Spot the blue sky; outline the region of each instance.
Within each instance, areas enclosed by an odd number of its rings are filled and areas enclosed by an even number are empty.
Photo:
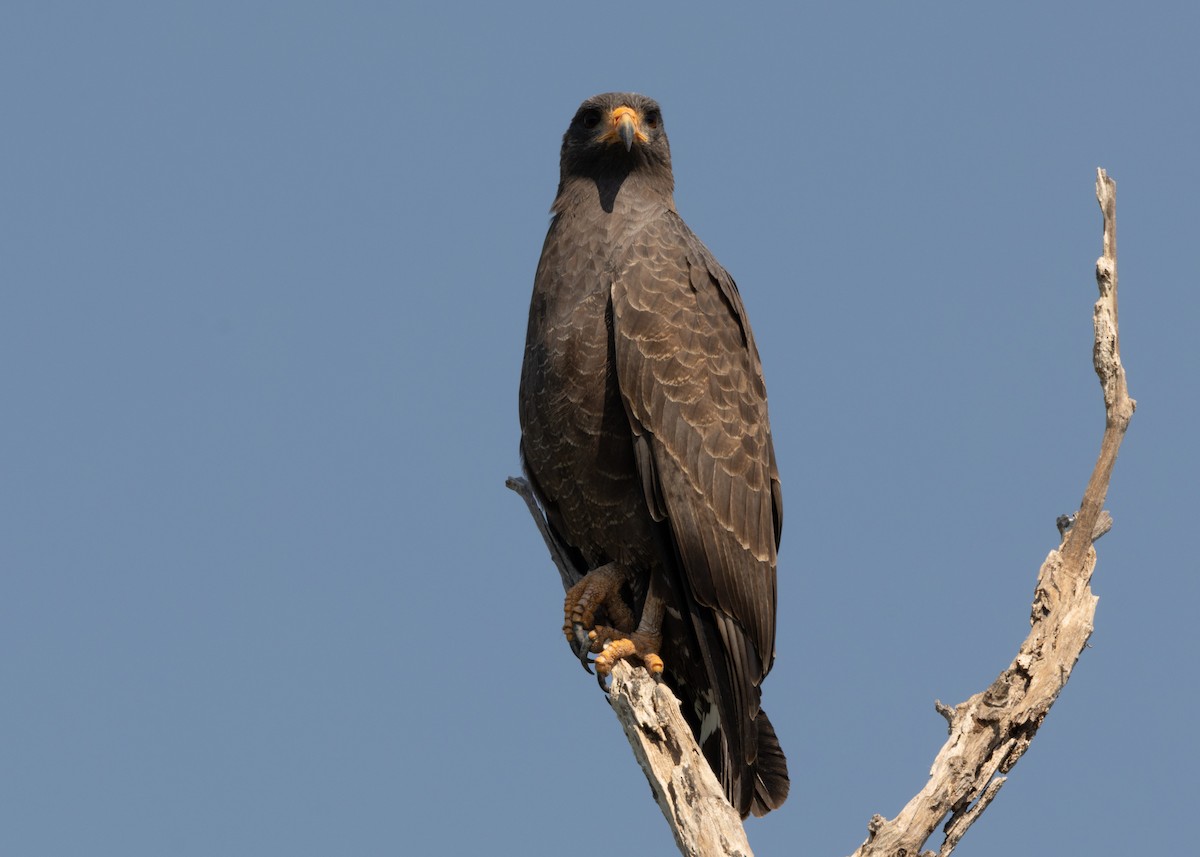
[[[8,3],[0,18],[0,397],[0,733],[0,852],[13,855],[672,854],[671,839],[607,706],[562,642],[559,580],[521,503],[502,484],[518,468],[516,394],[529,292],[556,182],[559,139],[578,102],[597,91],[636,89],[659,99],[673,144],[679,211],[738,280],[763,356],[786,501],[777,661],[763,697],[791,761],[793,793],[782,811],[747,826],[757,854],[849,854],[875,812],[891,817],[919,787],[946,732],[932,701],[958,702],[988,685],[1024,638],[1037,567],[1056,542],[1054,516],[1076,508],[1098,449],[1104,412],[1090,357],[1093,265],[1101,247],[1093,170],[1104,165],[1118,182],[1122,346],[1137,410],[1109,494],[1116,529],[1099,543],[1097,629],[1063,696],[1000,795],[958,850],[962,855],[1178,853],[1195,792],[1195,554],[1197,385],[1194,163],[1200,131],[1194,39],[1200,15],[1192,3],[706,5],[97,4]]]

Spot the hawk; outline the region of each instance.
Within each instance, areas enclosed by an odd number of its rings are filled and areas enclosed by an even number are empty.
[[[789,787],[785,756],[761,703],[761,684],[773,665],[776,613],[776,561],[782,522],[782,499],[759,354],[735,282],[677,214],[669,145],[658,103],[637,93],[606,93],[582,102],[563,137],[558,190],[533,287],[519,396],[522,463],[552,532],[584,577],[566,594],[564,632],[586,665],[589,652],[602,678],[620,657],[639,661],[679,695],[685,716],[734,809],[763,816],[783,803]]]

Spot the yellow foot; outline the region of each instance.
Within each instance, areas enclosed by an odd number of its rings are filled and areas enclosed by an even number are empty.
[[[660,676],[664,668],[663,662],[657,651],[661,644],[661,637],[636,632],[623,636],[618,636],[614,629],[601,627],[593,630],[588,635],[593,651],[600,652],[594,662],[599,677],[609,676],[618,659],[639,659],[654,678]]]
[[[586,641],[586,632],[596,627],[597,615],[603,615],[610,625],[631,632],[636,625],[630,606],[623,600],[621,591],[628,578],[624,567],[615,563],[610,563],[591,571],[568,591],[564,603],[564,618],[563,633],[581,658],[585,658],[589,645]]]

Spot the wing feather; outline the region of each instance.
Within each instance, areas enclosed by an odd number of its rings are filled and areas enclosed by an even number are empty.
[[[769,662],[774,640],[775,563],[782,512],[761,365],[734,282],[676,216],[645,241],[638,259],[618,274],[613,283],[613,332],[619,385],[635,433],[649,438],[659,495],[667,482],[678,482],[674,503],[688,505],[697,525],[686,532],[673,526],[694,592],[707,606],[718,608],[745,627],[765,665]],[[717,563],[688,561],[711,556]],[[678,513],[668,506],[667,515],[674,519]]]
[[[761,364],[735,283],[676,215],[649,224],[612,284],[612,333],[618,384],[639,447],[638,468],[653,467],[653,475],[641,474],[650,508],[667,518],[689,596],[705,609],[707,626],[698,630],[711,682],[717,691],[729,755],[747,765],[758,754],[755,722],[760,710],[758,686],[773,662],[776,594],[775,564],[782,510]]]

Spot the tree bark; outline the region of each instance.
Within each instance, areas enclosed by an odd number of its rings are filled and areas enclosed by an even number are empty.
[[[1102,168],[1097,170],[1096,193],[1103,217],[1103,252],[1095,267],[1100,296],[1094,305],[1094,366],[1102,386],[1106,418],[1099,456],[1076,515],[1060,520],[1061,544],[1050,552],[1039,570],[1030,619],[1031,630],[1012,662],[987,689],[951,708],[935,701],[935,708],[948,721],[949,738],[935,757],[926,786],[891,821],[875,814],[868,826],[868,838],[851,856],[947,857],[1004,785],[1007,773],[1023,755],[1067,681],[1092,632],[1097,598],[1089,587],[1097,556],[1093,544],[1113,523],[1103,506],[1117,454],[1136,405],[1128,391],[1120,355],[1117,316],[1115,184]],[[725,799],[721,787],[707,765],[668,687],[654,681],[644,669],[620,662],[614,670],[609,698],[678,844],[684,855],[751,855],[739,817]],[[525,498],[567,588],[579,576],[551,535],[526,480],[510,478],[506,484]],[[944,836],[938,852],[920,850],[941,824]]]
[[[677,700],[665,684],[654,680],[644,668],[620,660],[613,669],[610,699],[639,764],[649,780],[657,802],[673,833],[680,852],[691,857],[718,855],[725,857],[753,857],[740,817],[727,800],[719,782],[709,766],[684,719]]]

